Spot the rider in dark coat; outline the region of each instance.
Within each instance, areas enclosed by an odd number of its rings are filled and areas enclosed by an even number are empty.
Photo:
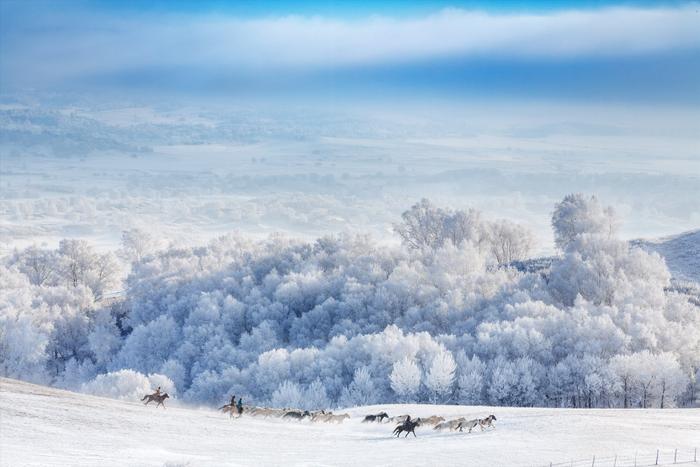
[[[230,406],[233,407],[236,405],[236,398],[235,394],[231,396]]]
[[[243,412],[243,407],[242,398],[239,398],[237,405],[237,409],[240,416]]]

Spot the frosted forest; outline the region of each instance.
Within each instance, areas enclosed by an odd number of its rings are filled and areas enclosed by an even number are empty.
[[[613,209],[591,194],[570,194],[552,207],[551,228],[557,251],[552,257],[534,257],[535,237],[525,226],[472,209],[458,211],[421,199],[394,220],[393,234],[399,241],[388,245],[369,234],[326,235],[311,241],[278,234],[259,239],[233,233],[196,246],[171,242],[138,229],[123,231],[119,250],[103,252],[87,241],[65,238],[55,249],[33,246],[15,249],[3,258],[0,273],[0,375],[98,395],[129,399],[157,384],[186,403],[215,406],[235,392],[251,404],[315,409],[395,402],[562,407],[682,407],[693,403],[700,384],[700,294],[695,283],[673,280],[662,256],[617,237],[621,221]]]

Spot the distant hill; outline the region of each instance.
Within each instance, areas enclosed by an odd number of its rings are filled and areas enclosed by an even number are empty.
[[[634,240],[632,243],[643,248],[648,251],[653,251],[658,253],[665,258],[668,267],[673,276],[676,280],[700,282],[700,229],[679,234],[652,240]]]

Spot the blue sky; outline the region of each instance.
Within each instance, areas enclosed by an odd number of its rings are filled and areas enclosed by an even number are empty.
[[[185,95],[236,95],[277,97],[294,96],[372,98],[384,96],[514,98],[560,99],[636,102],[667,102],[676,105],[700,104],[700,4],[677,2],[532,1],[344,2],[337,1],[273,2],[174,1],[3,2],[0,22],[0,84],[4,93],[27,88],[48,91],[158,92]]]
[[[649,0],[645,1],[635,0],[624,1],[598,0],[424,0],[312,0],[305,1],[273,0],[264,1],[200,0],[104,0],[76,1],[59,0],[47,1],[28,0],[34,4],[43,3],[42,8],[50,8],[58,2],[62,3],[61,8],[69,7],[82,9],[141,12],[146,11],[175,11],[191,13],[214,11],[241,16],[261,16],[294,14],[340,16],[345,17],[372,14],[383,14],[392,16],[421,14],[445,8],[457,8],[504,12],[536,12],[571,9],[590,9],[614,6],[643,7],[678,7],[688,2],[680,1]],[[10,0],[21,4],[25,1]]]

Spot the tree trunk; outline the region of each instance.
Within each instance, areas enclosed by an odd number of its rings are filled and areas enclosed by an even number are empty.
[[[666,381],[664,380],[662,384],[662,390],[661,395],[660,408],[663,409],[664,407],[665,395],[665,391]]]

